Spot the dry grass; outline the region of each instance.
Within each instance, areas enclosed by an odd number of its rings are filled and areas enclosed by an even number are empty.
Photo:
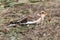
[[[31,1],[28,3],[18,3],[17,1],[17,4],[14,2],[15,3],[11,2],[10,3],[8,1],[6,5],[5,3],[4,5],[4,3],[3,1],[1,5],[0,6],[0,10],[1,8],[0,13],[0,40],[60,40],[60,21],[59,23],[60,19],[60,2],[59,4],[58,0],[54,1],[47,1],[49,2],[45,1],[45,4],[41,1],[33,1],[33,3],[31,3]],[[7,27],[7,26],[10,21],[19,20],[20,20],[25,17],[29,15],[33,15],[34,17],[34,19],[33,20],[37,18],[38,17],[35,17],[37,13],[38,13],[44,8],[45,11],[49,13],[49,16],[46,16],[44,21],[42,21],[44,22],[39,25],[31,25],[27,26],[27,25],[22,26],[20,25],[16,25],[16,27]],[[14,4],[12,5],[10,4],[12,3]],[[36,13],[34,12],[39,11]],[[8,4],[7,6],[8,2],[9,4],[9,6]],[[44,5],[42,5],[43,3]],[[36,2],[36,3],[35,4],[35,2]],[[39,6],[40,6],[40,7],[39,8]]]

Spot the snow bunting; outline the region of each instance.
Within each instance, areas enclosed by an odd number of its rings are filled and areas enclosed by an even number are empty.
[[[38,24],[42,21],[44,20],[45,16],[47,16],[48,13],[44,12],[46,11],[42,11],[38,14],[36,14],[40,17],[36,20],[30,21],[28,21],[27,17],[20,21],[19,20],[11,21],[10,24],[12,24],[8,26],[15,26],[16,24],[21,25],[25,25],[34,24]]]
[[[43,21],[45,17],[47,14],[45,11],[42,11],[38,14],[36,15],[41,16],[36,20],[32,21],[28,21],[27,18],[21,21],[20,24],[38,24],[42,21]]]

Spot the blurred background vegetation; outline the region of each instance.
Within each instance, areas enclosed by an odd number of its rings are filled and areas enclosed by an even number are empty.
[[[60,19],[60,0],[0,0],[0,40],[60,40],[60,28],[59,30],[60,26],[60,21],[59,23]],[[5,24],[10,22],[11,21],[16,20],[14,19],[18,19],[25,15],[27,15],[33,13],[32,15],[34,15],[34,13],[37,9],[40,4],[42,9],[44,5],[45,11],[47,11],[49,14],[48,18],[47,16],[42,25],[33,25],[25,26],[27,25],[23,26],[18,25],[15,27],[10,27],[6,29],[8,30],[4,29],[6,28]],[[52,18],[51,21],[50,21],[47,19]],[[32,10],[31,11],[29,7],[31,7]],[[8,7],[9,9],[7,12]],[[39,8],[38,12],[40,10],[41,11]]]

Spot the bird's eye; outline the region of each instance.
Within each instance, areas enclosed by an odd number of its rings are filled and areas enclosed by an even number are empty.
[[[41,13],[44,14],[44,12]]]

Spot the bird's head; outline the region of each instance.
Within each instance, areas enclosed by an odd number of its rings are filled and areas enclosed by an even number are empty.
[[[48,13],[44,11],[41,11],[38,15],[43,21],[46,15],[47,17],[48,15]]]
[[[48,15],[48,13],[44,11],[42,11],[38,14],[37,15],[43,18],[44,17]]]

